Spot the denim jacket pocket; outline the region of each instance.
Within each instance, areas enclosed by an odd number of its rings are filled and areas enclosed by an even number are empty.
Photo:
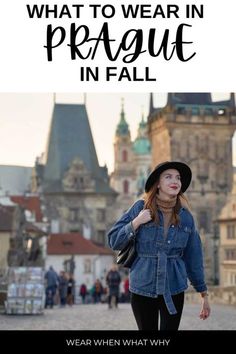
[[[144,224],[142,224],[142,227],[145,228],[156,228],[157,226],[155,222],[151,221],[148,222]]]
[[[191,228],[187,226],[180,226],[177,231],[175,237],[175,245],[178,247],[184,248],[186,245],[188,241],[189,236],[191,232]]]
[[[147,223],[142,225],[140,229],[139,238],[139,239],[141,243],[152,242],[155,240],[157,232],[157,225],[153,222],[149,222]]]

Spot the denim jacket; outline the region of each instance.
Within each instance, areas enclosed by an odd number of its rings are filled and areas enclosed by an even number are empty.
[[[114,225],[108,233],[108,242],[110,247],[114,250],[119,250],[124,247],[127,242],[130,238],[136,237],[136,244],[137,256],[130,270],[130,291],[137,294],[154,298],[163,295],[167,307],[170,314],[175,314],[176,310],[171,296],[180,293],[188,288],[187,278],[191,283],[197,292],[202,292],[207,290],[204,278],[202,246],[200,238],[194,224],[193,216],[187,209],[182,207],[179,212],[180,223],[177,225],[170,225],[166,237],[164,238],[163,214],[159,210],[160,226],[152,221],[141,225],[135,232],[132,226],[131,221],[137,216],[144,206],[144,200],[138,200],[133,205]]]

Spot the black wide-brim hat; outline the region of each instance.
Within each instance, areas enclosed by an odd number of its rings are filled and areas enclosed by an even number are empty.
[[[188,188],[191,182],[192,177],[192,173],[190,168],[189,167],[189,166],[184,163],[180,162],[171,162],[167,161],[159,164],[156,167],[151,173],[147,179],[146,183],[145,184],[145,192],[149,192],[152,187],[157,181],[159,178],[161,173],[168,169],[176,169],[180,174],[181,182],[182,186],[181,187],[181,191],[184,193]]]

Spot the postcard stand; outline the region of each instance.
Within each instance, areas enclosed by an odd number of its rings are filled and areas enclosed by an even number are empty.
[[[5,306],[7,314],[42,314],[43,312],[45,299],[44,276],[44,272],[42,268],[38,267],[10,267],[8,274],[8,285],[6,306]]]

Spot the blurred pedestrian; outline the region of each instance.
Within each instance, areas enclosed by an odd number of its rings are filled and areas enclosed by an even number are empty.
[[[100,303],[101,301],[101,297],[103,293],[103,287],[101,281],[98,279],[97,278],[94,284],[93,298],[94,302],[95,303]]]
[[[109,272],[107,273],[106,280],[108,287],[108,307],[109,309],[112,308],[111,302],[113,297],[115,301],[115,305],[116,309],[118,307],[119,289],[121,278],[120,274],[119,274],[117,265],[113,264]]]
[[[86,284],[82,283],[84,284],[81,284],[80,289],[80,295],[82,299],[82,303],[85,304],[87,292],[87,288]]]
[[[61,307],[65,307],[66,306],[67,298],[68,279],[67,273],[65,271],[61,271],[59,277],[59,283],[58,288],[59,292],[60,304]]]
[[[59,281],[59,277],[55,270],[54,270],[53,266],[50,266],[48,271],[45,273],[46,287],[46,292],[45,307],[46,309],[49,305],[50,308],[53,308],[54,304],[54,298],[56,294],[56,289],[57,291]]]
[[[72,306],[74,304],[75,298],[74,300],[75,296],[75,282],[74,277],[72,273],[71,272],[68,276],[67,293],[67,302],[69,306]]]
[[[129,283],[129,277],[127,276],[124,281],[124,301],[126,302],[130,302],[130,298]]]

